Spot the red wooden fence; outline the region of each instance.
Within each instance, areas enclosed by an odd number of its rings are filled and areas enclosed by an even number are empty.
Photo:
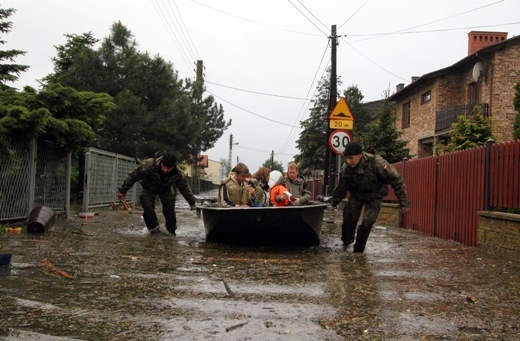
[[[520,209],[520,140],[493,145],[491,149],[490,172],[490,183],[489,206],[497,208],[509,208]]]

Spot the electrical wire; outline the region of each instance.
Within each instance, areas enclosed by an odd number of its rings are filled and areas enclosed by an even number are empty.
[[[324,32],[311,20],[296,6],[290,1],[292,0],[288,0],[289,3],[301,14],[315,27],[324,35],[327,37],[328,36],[327,33]]]
[[[343,24],[339,26],[338,30],[339,30],[349,21],[366,5],[370,0],[367,0],[364,4],[349,17]]]
[[[193,43],[191,45],[186,33],[187,30],[186,27],[182,25],[183,23],[182,18],[178,12],[178,15],[171,4],[173,2],[175,5],[175,1],[171,1],[166,1],[170,10],[171,11],[167,13],[172,13],[175,20],[170,16],[169,16],[178,32],[180,37],[181,37],[181,41],[188,52],[192,60],[197,60],[197,54],[192,47]]]
[[[320,19],[315,16],[313,12],[308,9],[300,0],[297,0],[300,5],[308,12],[327,30],[330,28],[324,24]]]
[[[298,31],[282,28],[267,24],[263,23],[250,19],[239,16],[207,5],[199,2],[195,0],[190,1],[200,6],[205,7],[207,8],[235,18],[240,20],[245,21],[266,27],[287,32],[304,35],[311,36],[320,36],[317,34],[309,33]]]
[[[271,122],[275,123],[289,127],[294,127],[294,126],[291,125],[284,122],[279,121],[275,120],[269,118],[258,114],[241,107],[213,93],[208,90],[207,90],[211,95],[245,112],[253,115]],[[299,128],[297,127],[295,127],[295,128]]]
[[[307,96],[310,94],[316,82],[317,77],[328,50],[329,50],[329,46],[330,40],[328,42],[321,59],[318,67],[315,73],[312,81],[307,92]],[[285,151],[288,147],[290,142],[294,140],[294,135],[297,130],[291,127],[291,131],[280,149],[281,152]],[[308,112],[311,101],[307,101],[307,106],[305,109],[305,103],[303,103],[298,116],[293,124],[295,126],[297,122],[304,120],[303,114]],[[326,66],[322,73],[322,78],[326,71]],[[317,90],[315,87],[314,89],[313,99]],[[301,124],[300,126],[299,131],[301,128]]]
[[[191,63],[189,61],[190,58],[186,53],[182,47],[182,45],[179,41],[166,16],[164,12],[157,1],[158,0],[152,0],[152,3],[161,20],[165,26],[168,33],[168,34],[174,43],[176,45],[179,47],[180,55],[183,60],[188,67],[190,67]]]
[[[282,95],[273,94],[260,92],[234,87],[221,84],[215,82],[209,81],[205,78],[205,83],[207,83],[226,88],[244,92],[256,94],[260,95],[276,97],[289,99],[302,100],[306,101],[311,99],[307,98],[297,97]]]

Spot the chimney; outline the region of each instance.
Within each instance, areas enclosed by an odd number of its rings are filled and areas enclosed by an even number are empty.
[[[404,89],[404,83],[400,83],[396,85],[396,92],[398,92]]]
[[[490,32],[476,31],[472,31],[468,33],[468,55],[472,55],[480,49],[493,44],[501,42],[507,39],[508,32]]]
[[[411,81],[412,83],[418,80],[420,77],[416,76],[412,76],[411,79]]]

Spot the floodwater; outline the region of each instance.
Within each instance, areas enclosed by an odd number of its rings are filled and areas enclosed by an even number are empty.
[[[206,243],[203,223],[181,198],[177,208],[178,228],[176,237],[163,234],[145,236],[142,231],[144,224],[139,211],[109,210],[100,212],[91,220],[74,217],[68,220],[58,220],[51,230],[41,235],[0,233],[0,253],[12,253],[11,267],[0,269],[0,340],[382,340],[520,340],[520,265],[453,242],[429,237],[412,231],[382,226],[374,227],[364,254],[352,254],[352,246],[344,248],[340,240],[341,217],[334,210],[326,210],[320,245],[308,247],[237,245]]]

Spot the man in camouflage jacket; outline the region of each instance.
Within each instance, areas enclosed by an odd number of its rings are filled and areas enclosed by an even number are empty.
[[[336,207],[349,192],[350,196],[343,212],[342,235],[342,240],[345,245],[353,243],[357,224],[364,206],[364,213],[361,223],[358,228],[354,246],[354,252],[363,252],[372,227],[376,220],[379,213],[383,197],[388,194],[388,185],[392,186],[397,197],[403,213],[408,211],[410,205],[402,176],[397,171],[393,166],[380,156],[363,152],[360,144],[351,141],[344,149],[345,163],[342,168],[338,184],[332,194],[332,206]]]
[[[162,155],[155,158],[150,158],[143,161],[141,165],[129,173],[119,190],[119,198],[124,199],[127,192],[136,182],[140,181],[143,188],[143,192],[140,196],[140,202],[144,211],[143,217],[149,232],[153,233],[159,231],[159,224],[155,210],[155,199],[158,194],[162,204],[162,208],[167,230],[175,236],[176,226],[175,201],[176,191],[173,186],[177,188],[183,196],[188,202],[192,210],[195,209],[196,200],[187,181],[183,175],[181,170],[176,164],[176,157],[172,152],[167,152]]]
[[[304,177],[298,174],[298,166],[294,161],[290,161],[288,165],[288,170],[284,178],[283,183],[287,189],[296,199],[291,204],[296,206],[308,204],[313,194],[307,189],[307,183]]]

